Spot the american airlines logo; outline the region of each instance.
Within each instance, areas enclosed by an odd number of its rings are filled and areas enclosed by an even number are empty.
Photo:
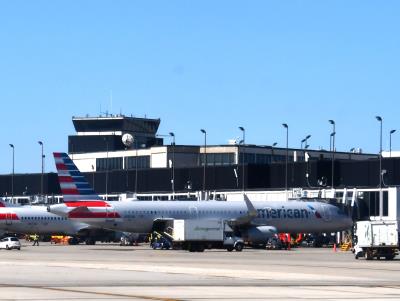
[[[306,219],[310,218],[314,213],[317,218],[321,218],[321,216],[314,208],[309,205],[307,206],[313,211],[311,212],[306,209],[288,209],[283,207],[278,209],[265,208],[263,209],[257,209],[258,215],[258,217],[270,219],[278,219],[282,218],[293,219]]]
[[[322,218],[321,214],[314,208],[310,205],[307,206],[312,210],[313,214],[314,213],[317,219],[318,217],[319,219]]]

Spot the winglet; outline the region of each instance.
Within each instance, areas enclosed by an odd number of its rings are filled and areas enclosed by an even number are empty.
[[[243,194],[244,200],[246,204],[248,211],[248,216],[252,218],[258,217],[256,216],[258,215],[257,211],[246,194]]]
[[[243,194],[243,197],[246,204],[247,210],[247,214],[246,216],[242,216],[228,221],[228,225],[232,227],[239,226],[237,225],[242,225],[251,224],[253,220],[257,217],[258,213],[257,211],[249,199],[246,194]]]

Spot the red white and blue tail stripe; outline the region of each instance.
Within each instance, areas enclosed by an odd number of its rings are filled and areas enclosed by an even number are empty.
[[[53,153],[58,174],[59,182],[62,194],[63,194],[64,200],[65,203],[77,201],[87,201],[102,200],[95,192],[85,178],[81,173],[73,162],[66,153],[55,152]]]
[[[55,152],[54,155],[55,162],[58,173],[59,183],[64,199],[64,204],[51,205],[48,209],[48,211],[59,215],[74,219],[78,219],[81,221],[89,221],[119,218],[120,216],[109,203],[103,200],[93,189],[66,153],[61,153]]]

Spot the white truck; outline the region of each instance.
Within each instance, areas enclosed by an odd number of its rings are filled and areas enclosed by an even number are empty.
[[[208,248],[222,248],[232,252],[235,249],[237,251],[242,251],[244,244],[243,239],[234,235],[233,231],[227,223],[221,220],[174,220],[172,228],[172,241],[174,246],[179,246],[183,249],[193,252],[201,252]]]
[[[360,221],[355,224],[355,245],[354,250],[355,258],[364,257],[368,260],[384,258],[387,260],[391,260],[398,254],[399,246],[399,225],[398,221]]]

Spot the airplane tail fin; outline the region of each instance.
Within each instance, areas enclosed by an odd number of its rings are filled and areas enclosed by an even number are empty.
[[[0,199],[0,208],[3,207],[18,207],[21,205],[17,204],[14,204],[3,199]]]
[[[55,152],[53,153],[58,174],[59,183],[64,199],[64,203],[75,202],[90,201],[90,202],[102,200],[102,198],[97,194],[95,192],[83,175],[81,173],[73,162],[66,153]]]

